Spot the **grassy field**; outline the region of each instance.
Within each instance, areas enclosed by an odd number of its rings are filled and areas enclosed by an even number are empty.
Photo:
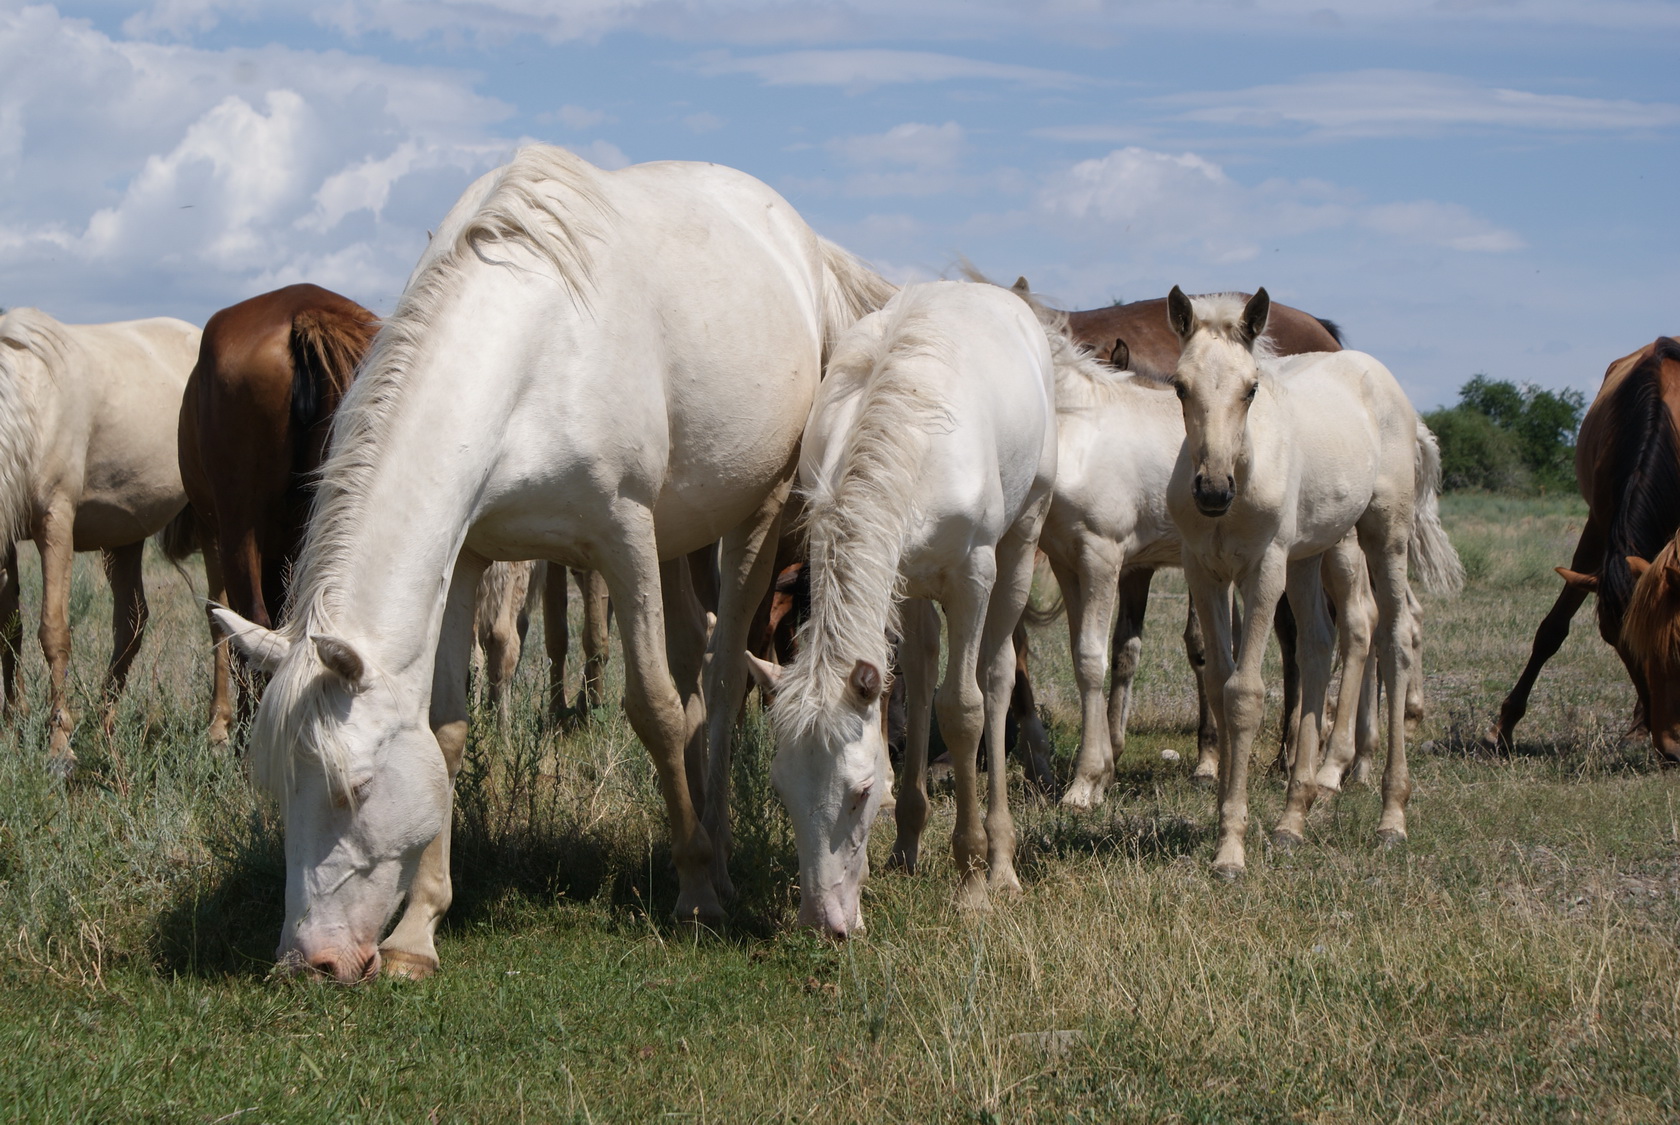
[[[1316,808],[1307,845],[1283,856],[1262,841],[1281,804],[1281,780],[1257,773],[1249,876],[1231,886],[1210,877],[1213,798],[1189,785],[1195,698],[1180,650],[1183,585],[1163,574],[1147,634],[1130,747],[1107,806],[1084,816],[1034,802],[1016,785],[1025,897],[973,920],[950,909],[949,798],[938,799],[925,872],[914,878],[879,873],[865,890],[866,936],[839,946],[791,930],[797,878],[790,832],[767,784],[767,737],[754,708],[738,757],[738,905],[727,933],[697,936],[665,922],[676,892],[650,763],[615,709],[559,741],[537,730],[538,660],[526,661],[512,730],[476,723],[456,811],[456,903],[439,938],[444,970],[428,982],[348,988],[268,979],[285,884],[277,824],[244,785],[241,761],[201,737],[208,676],[203,620],[182,578],[160,562],[151,569],[155,616],[113,739],[85,721],[76,738],[84,768],[66,785],[44,770],[43,671],[32,639],[24,656],[36,712],[0,738],[0,1117],[22,1120],[299,1121],[1665,1121],[1680,1118],[1680,772],[1659,769],[1645,740],[1622,740],[1634,695],[1587,612],[1542,680],[1513,756],[1490,758],[1477,741],[1521,666],[1584,515],[1578,500],[1448,497],[1443,513],[1472,578],[1463,597],[1427,605],[1428,718],[1415,755],[1410,845],[1387,852],[1374,847],[1377,795],[1359,789]],[[93,717],[110,604],[92,559],[79,559],[75,593],[78,699]],[[1064,630],[1035,637],[1035,663],[1064,769],[1078,736]],[[872,841],[880,872],[892,831],[883,824]]]

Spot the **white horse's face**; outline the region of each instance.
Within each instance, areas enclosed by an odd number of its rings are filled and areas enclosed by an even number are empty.
[[[284,965],[303,967],[348,984],[379,972],[378,942],[411,884],[425,848],[446,826],[451,785],[439,743],[418,714],[407,715],[389,690],[376,684],[350,697],[348,712],[331,733],[351,754],[347,785],[341,785],[311,757],[295,762],[294,783],[283,796],[287,869],[286,918],[276,958]]]
[[[881,677],[874,665],[860,661],[850,676],[839,715],[826,724],[827,732],[812,729],[785,739],[779,736],[771,773],[772,784],[787,809],[794,828],[800,860],[800,924],[842,938],[861,929],[860,889],[869,872],[867,848],[869,831],[891,783],[881,719]]]
[[[423,702],[384,677],[369,674],[360,656],[343,640],[319,635],[299,644],[218,607],[215,616],[252,665],[275,677],[260,706],[252,755],[253,770],[284,807],[287,868],[286,919],[276,957],[283,968],[308,970],[348,984],[376,975],[380,969],[379,940],[414,879],[424,850],[446,826],[450,808],[450,776],[440,742],[426,722]],[[275,731],[285,728],[274,708],[311,708],[308,738],[336,748],[330,758],[343,769],[326,767],[322,756],[297,745],[262,744]]]
[[[1270,303],[1262,288],[1244,309],[1236,340],[1208,332],[1195,319],[1189,301],[1176,286],[1169,296],[1169,318],[1181,338],[1182,350],[1172,383],[1182,405],[1186,434],[1186,449],[1192,474],[1191,493],[1198,510],[1205,516],[1218,517],[1229,511],[1246,474],[1247,424],[1250,407],[1260,387],[1260,372],[1250,347],[1263,331]]]

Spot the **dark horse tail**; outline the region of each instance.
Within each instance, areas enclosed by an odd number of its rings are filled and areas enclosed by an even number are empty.
[[[379,326],[376,316],[347,301],[348,308],[311,307],[294,316],[289,340],[293,371],[291,421],[296,443],[294,454],[294,475],[309,481],[325,456],[326,432],[322,423],[329,419],[344,395]]]
[[[1673,537],[1680,522],[1680,439],[1663,398],[1662,365],[1666,360],[1680,364],[1680,341],[1665,337],[1657,340],[1646,355],[1612,392],[1606,404],[1610,422],[1606,431],[1618,435],[1608,451],[1610,479],[1623,482],[1619,505],[1606,534],[1606,554],[1599,571],[1598,608],[1602,634],[1609,638],[1617,637],[1635,582],[1626,557],[1653,558]]]
[[[156,536],[156,541],[167,559],[175,563],[183,562],[199,548],[199,524],[193,507],[189,502]]]

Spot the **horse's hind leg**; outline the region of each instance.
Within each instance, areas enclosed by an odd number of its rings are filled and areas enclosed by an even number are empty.
[[[18,664],[22,646],[21,589],[16,542],[7,542],[4,554],[4,575],[0,579],[0,673],[4,686],[4,709],[7,717],[15,716],[26,717],[29,712],[27,693],[19,691]]]
[[[928,818],[929,803],[926,791],[926,773],[932,702],[940,652],[938,615],[931,602],[921,599],[909,599],[903,604],[900,617],[902,636],[898,649],[899,674],[904,679],[907,734],[898,783],[895,814],[896,834],[889,865],[913,874],[918,860],[920,839]]]
[[[727,899],[735,897],[727,866],[731,842],[731,751],[735,724],[744,700],[748,677],[745,654],[753,616],[770,588],[781,510],[792,476],[769,494],[752,517],[723,537],[719,559],[720,586],[717,616],[706,672],[706,745],[707,773],[703,821],[712,844],[712,873],[714,888]]]
[[[1206,640],[1207,633],[1200,621],[1201,612],[1193,595],[1189,600],[1184,635],[1187,658],[1196,679],[1198,705],[1197,760],[1190,779],[1194,784],[1205,787],[1215,785],[1220,777],[1221,746],[1219,729],[1220,707],[1214,699],[1208,680],[1210,664]]]
[[[550,562],[543,575],[545,649],[549,660],[547,717],[552,726],[561,726],[567,715],[565,671],[569,648],[567,568]]]
[[[577,707],[584,713],[599,708],[603,703],[605,671],[609,655],[610,602],[605,580],[597,570],[574,569],[572,573],[584,602],[583,673]]]
[[[1333,650],[1332,630],[1325,604],[1320,557],[1308,557],[1288,565],[1288,590],[1296,641],[1293,656],[1298,668],[1297,705],[1299,709],[1285,810],[1273,834],[1273,843],[1286,848],[1304,840],[1306,817],[1318,792],[1315,780]]]
[[[1398,505],[1405,518],[1401,527],[1390,528],[1382,517],[1372,520],[1373,527],[1359,529],[1379,612],[1379,655],[1384,690],[1389,699],[1388,750],[1382,786],[1383,809],[1378,828],[1379,839],[1389,845],[1406,839],[1405,811],[1412,789],[1406,755],[1404,702],[1411,673],[1412,655],[1408,601],[1407,538],[1411,523],[1409,505]]]
[[[148,612],[142,577],[142,565],[145,540],[103,551],[104,566],[113,594],[113,649],[104,684],[102,727],[108,736],[114,728],[118,701],[143,638]]]
[[[1110,632],[1120,572],[1118,553],[1111,542],[1087,542],[1081,544],[1074,567],[1055,567],[1066,607],[1076,681],[1081,703],[1081,737],[1074,777],[1061,801],[1070,808],[1085,809],[1101,804],[1115,767],[1104,688],[1108,670]]]
[[[1374,668],[1370,659],[1376,608],[1367,574],[1366,560],[1354,537],[1350,535],[1324,556],[1323,573],[1333,601],[1338,605],[1337,630],[1343,671],[1336,699],[1336,717],[1322,763],[1318,766],[1317,785],[1326,791],[1339,792],[1358,753],[1364,732],[1374,731],[1374,700],[1368,709],[1365,700],[1367,690],[1375,690]]]
[[[953,849],[958,875],[957,905],[965,910],[988,906],[987,873],[988,832],[981,817],[978,787],[978,751],[986,721],[986,696],[980,680],[990,669],[980,661],[987,606],[997,574],[996,550],[982,547],[970,552],[965,573],[952,577],[943,601],[949,638],[946,673],[934,699],[940,730],[949,749],[955,785],[956,821],[953,833]]]
[[[1117,767],[1124,753],[1132,705],[1132,692],[1142,650],[1141,636],[1145,621],[1154,569],[1141,568],[1122,570],[1118,587],[1118,604],[1111,649],[1111,684],[1109,692],[1107,717],[1111,765]]]
[[[1423,642],[1423,606],[1408,582],[1407,602],[1410,615],[1409,644],[1412,654],[1412,672],[1408,680],[1405,713],[1407,739],[1411,740],[1417,738],[1425,713],[1425,704],[1423,690],[1422,652]]]
[[[442,829],[423,852],[400,921],[380,945],[383,970],[389,976],[419,980],[434,973],[440,964],[435,945],[435,929],[452,902],[450,867],[453,785],[461,766],[468,732],[469,701],[468,684],[473,643],[476,593],[486,563],[464,551],[457,561],[447,597],[435,663],[428,719],[444,759],[450,782],[449,808],[445,810]]]
[[[233,722],[232,684],[230,646],[212,609],[213,605],[226,605],[226,593],[214,530],[201,524],[200,545],[203,557],[207,588],[207,604],[205,608],[211,634],[213,658],[213,687],[209,718],[208,739],[213,744],[219,745],[228,742]]]
[[[1008,708],[1016,730],[1016,748],[1022,762],[1027,782],[1046,797],[1055,797],[1056,785],[1047,732],[1037,706],[1030,676],[1029,662],[1030,640],[1025,619],[1017,623],[1013,633],[1015,666]]]

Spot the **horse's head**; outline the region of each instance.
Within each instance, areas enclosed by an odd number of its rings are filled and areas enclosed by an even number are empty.
[[[882,674],[877,665],[860,659],[853,665],[837,697],[813,708],[814,685],[807,682],[816,669],[796,663],[785,678],[778,668],[750,657],[756,675],[781,688],[771,714],[777,745],[770,778],[792,821],[800,859],[801,899],[798,922],[834,937],[845,937],[861,928],[860,890],[869,870],[867,850],[869,830],[891,784],[881,712],[884,705]]]
[[[276,958],[283,968],[308,970],[345,984],[375,976],[380,968],[379,938],[413,882],[423,852],[446,826],[450,802],[450,774],[439,742],[465,734],[449,728],[434,735],[427,722],[425,701],[390,678],[374,674],[351,643],[318,633],[298,642],[217,607],[215,617],[251,665],[272,676],[253,726],[251,756],[253,778],[279,802],[284,814],[287,869],[286,920]]]
[[[1263,287],[1240,308],[1232,298],[1199,298],[1194,302],[1175,285],[1168,297],[1168,318],[1183,347],[1172,384],[1182,404],[1190,465],[1194,474],[1191,487],[1197,509],[1205,516],[1221,516],[1231,508],[1242,477],[1248,413],[1262,379],[1254,351],[1264,332],[1269,312],[1269,296]]]
[[[1654,747],[1669,762],[1680,763],[1680,540],[1671,541],[1650,561],[1630,556],[1626,560],[1636,579],[1624,614],[1617,648],[1630,668],[1637,669],[1643,683],[1641,694]],[[1589,582],[1588,589],[1596,589],[1596,578],[1566,572],[1559,570],[1570,583]]]

